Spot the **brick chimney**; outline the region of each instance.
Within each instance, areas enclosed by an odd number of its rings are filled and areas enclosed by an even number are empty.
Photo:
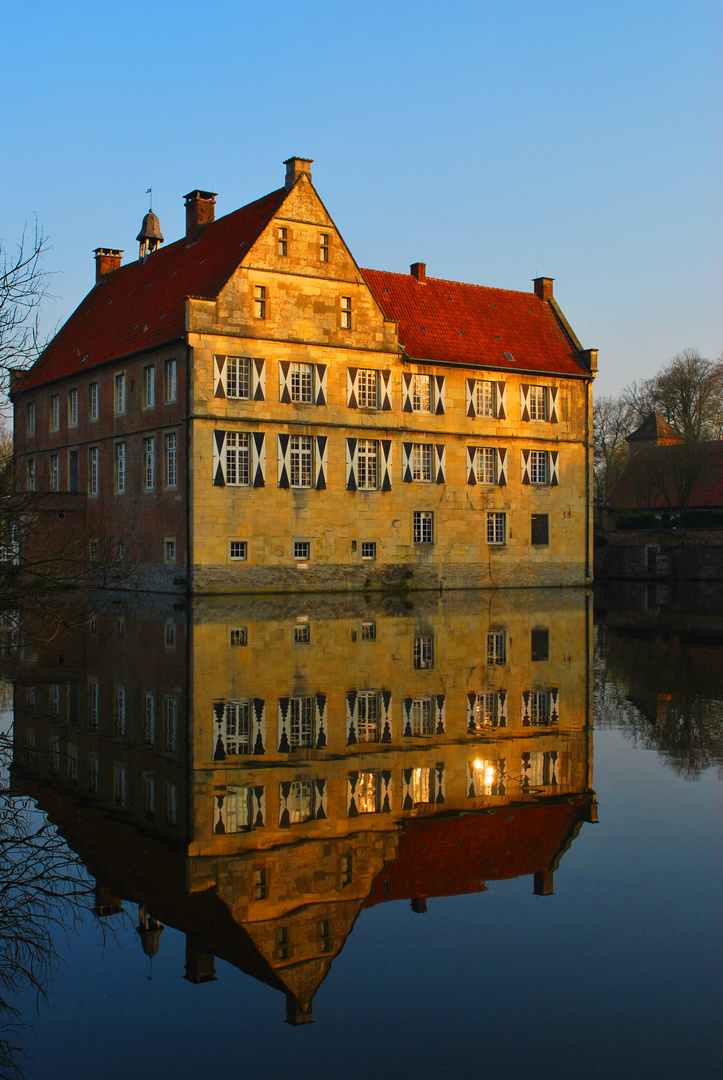
[[[546,277],[541,277],[533,279],[534,288],[534,292],[541,300],[546,301],[552,298],[553,294],[553,283],[554,279]]]
[[[99,248],[94,249],[94,253],[96,268],[96,284],[99,282],[102,276],[119,268],[121,264],[123,250],[98,247]]]
[[[205,230],[214,220],[214,210],[216,194],[210,191],[194,190],[184,195],[186,214],[186,242],[187,246],[196,242]]]
[[[291,189],[302,174],[306,174],[311,181],[311,172],[310,167],[314,159],[306,159],[298,157],[291,157],[284,162],[286,169],[285,186],[287,190]]]
[[[419,282],[424,282],[426,279],[426,263],[422,262],[416,262],[410,265],[410,274]]]

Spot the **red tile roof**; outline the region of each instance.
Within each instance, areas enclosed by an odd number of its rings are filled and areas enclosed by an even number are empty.
[[[406,828],[399,840],[397,859],[385,866],[377,876],[364,903],[365,908],[389,900],[455,895],[485,890],[485,881],[511,878],[549,869],[580,818],[582,809],[588,805],[589,799],[583,796],[571,803],[505,806],[455,817],[413,818],[405,820]]]
[[[673,473],[668,480],[668,501],[661,490],[654,488],[652,480],[647,483],[638,478],[639,469],[644,468],[645,456],[636,456],[629,461],[621,477],[610,495],[609,504],[612,509],[666,509],[677,508],[678,498]],[[692,491],[689,508],[723,508],[723,441],[713,441],[708,444],[710,457],[703,476]],[[660,452],[669,458],[684,451],[681,445],[663,445],[659,447]]]
[[[363,274],[385,315],[399,324],[399,339],[410,359],[424,361],[444,361],[462,365],[580,375],[586,372],[552,305],[534,294],[485,287],[426,277],[420,282],[414,276],[364,269]]]
[[[173,340],[185,333],[185,302],[187,297],[215,298],[236,269],[249,248],[282,204],[288,192],[283,187],[219,219],[207,227],[196,243],[187,248],[185,238],[158,249],[143,262],[129,263],[103,276],[80,304],[26,375],[18,388],[23,390]]]

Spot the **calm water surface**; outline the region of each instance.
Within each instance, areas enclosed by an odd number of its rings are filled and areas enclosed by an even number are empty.
[[[449,595],[393,600],[346,598],[212,599],[181,609],[169,600],[94,595],[67,605],[61,630],[28,620],[22,629],[23,661],[14,678],[15,719],[1,872],[17,882],[22,859],[28,880],[3,906],[3,996],[26,1025],[4,1036],[26,1056],[5,1049],[5,1076],[15,1060],[26,1079],[231,1076],[303,1077],[705,1077],[719,1075],[723,617],[673,609],[643,586],[611,602],[574,591]],[[28,955],[9,943],[22,932],[36,949],[43,1000],[27,985]],[[42,907],[38,885],[43,876],[47,887],[72,892],[64,906]]]

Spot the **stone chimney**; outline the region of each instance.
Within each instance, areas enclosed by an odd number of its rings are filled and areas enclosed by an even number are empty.
[[[119,268],[121,264],[123,251],[119,249],[112,249],[99,247],[94,250],[94,254],[96,266],[96,284],[99,282],[102,276]]]
[[[302,174],[306,174],[311,181],[311,172],[310,167],[314,159],[306,159],[298,157],[291,157],[284,162],[286,169],[285,186],[287,190],[291,189]]]
[[[533,278],[534,294],[544,301],[550,300],[553,296],[553,283],[554,279],[545,277]]]
[[[210,191],[194,190],[184,195],[186,214],[186,246],[196,242],[205,230],[214,220],[214,210],[216,194]]]
[[[537,896],[545,896],[554,895],[553,882],[553,870],[547,870],[545,871],[539,871],[534,873],[533,882],[533,894]]]
[[[416,262],[410,265],[410,274],[419,282],[424,282],[426,279],[426,263],[422,262]]]

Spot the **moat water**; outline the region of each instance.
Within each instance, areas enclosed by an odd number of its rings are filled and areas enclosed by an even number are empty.
[[[570,590],[382,598],[216,598],[180,605],[169,598],[98,594],[66,602],[53,626],[36,614],[22,616],[5,649],[12,685],[0,808],[0,1077],[124,1080],[159,1076],[374,1077],[698,1078],[720,1075],[721,778],[723,765],[723,609],[659,585],[642,583],[596,595]]]

